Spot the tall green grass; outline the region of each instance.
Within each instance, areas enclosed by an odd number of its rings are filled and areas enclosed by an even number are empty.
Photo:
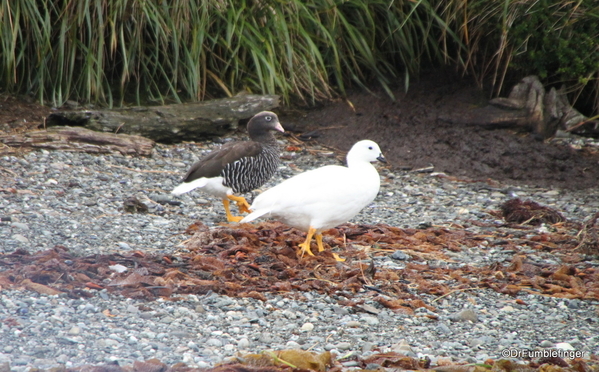
[[[407,87],[423,66],[451,65],[474,76],[481,84],[490,82],[496,95],[507,90],[505,79],[510,74],[539,74],[547,84],[565,83],[575,95],[590,86],[596,101],[599,64],[599,5],[596,0],[367,0],[110,0],[11,0],[0,2],[0,84],[5,91],[32,94],[42,101],[59,107],[68,99],[112,106],[132,103],[177,102],[236,94],[242,92],[281,94],[286,102],[295,101],[310,103],[343,94],[350,86],[366,88],[379,84],[391,95],[395,86],[401,82]]]
[[[391,86],[401,77],[417,73],[423,58],[439,61],[447,57],[439,44],[458,42],[428,0],[408,1],[310,0],[306,1],[196,0],[66,0],[47,2],[32,0],[11,0],[0,5],[1,83],[8,91],[34,94],[39,100],[58,105],[69,99],[118,106],[128,102],[201,100],[208,96],[235,94],[240,91],[281,94],[286,101],[297,99],[307,102],[330,98],[352,85],[367,87],[376,81],[391,94]]]

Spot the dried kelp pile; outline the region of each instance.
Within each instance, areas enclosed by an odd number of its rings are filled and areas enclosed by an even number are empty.
[[[599,299],[599,270],[587,264],[578,249],[577,230],[568,224],[556,224],[553,232],[540,233],[529,227],[519,226],[528,233],[515,235],[510,230],[494,227],[486,234],[475,235],[460,227],[433,227],[426,229],[402,229],[386,225],[343,225],[324,233],[325,252],[316,252],[316,257],[297,257],[297,245],[306,238],[303,233],[279,223],[265,223],[257,225],[229,225],[210,229],[198,222],[187,229],[191,237],[181,244],[182,248],[168,255],[158,256],[138,251],[122,254],[77,257],[64,247],[33,253],[22,250],[0,257],[0,288],[25,288],[43,293],[54,294],[63,292],[78,298],[92,295],[93,291],[103,289],[136,298],[151,299],[158,297],[173,298],[185,293],[204,294],[210,291],[231,296],[240,296],[264,299],[264,292],[316,291],[345,297],[345,305],[360,305],[360,300],[353,297],[355,293],[368,291],[382,306],[409,314],[419,307],[433,308],[421,300],[420,294],[442,296],[457,290],[488,288],[511,295],[527,292],[566,298]],[[515,252],[510,263],[497,263],[480,267],[452,262],[447,253],[476,249],[485,250],[492,247]],[[398,250],[410,255],[413,260],[403,263],[404,269],[377,268],[375,256],[387,256]],[[545,263],[533,256],[549,253],[561,261],[559,265]],[[347,260],[341,263],[334,260],[330,250],[336,251]],[[528,254],[518,253],[526,246]]]
[[[583,225],[577,236],[579,243],[575,250],[579,250],[584,253],[590,254],[599,255],[599,212],[597,212],[587,221]]]
[[[565,221],[565,218],[557,211],[530,200],[523,201],[517,198],[506,201],[501,207],[501,211],[505,220],[508,222],[512,222],[524,224],[538,225],[542,223],[549,223],[553,224]]]
[[[261,354],[250,354],[238,355],[229,362],[210,368],[197,368],[189,367],[183,363],[178,363],[170,367],[156,359],[144,361],[135,361],[132,365],[122,366],[115,365],[83,366],[59,370],[54,372],[68,371],[73,372],[305,372],[309,371],[320,372],[340,372],[350,370],[342,366],[329,352],[319,353],[300,350],[281,350],[277,351],[268,351]],[[375,364],[380,366],[378,371],[405,371],[464,372],[599,372],[599,361],[592,359],[563,359],[559,357],[542,357],[523,363],[518,363],[507,359],[493,360],[488,360],[483,364],[455,364],[448,359],[440,358],[437,366],[431,365],[431,360],[426,358],[416,359],[396,352],[374,354],[366,359],[356,358],[357,366],[350,369],[356,371],[373,371],[366,368],[370,365]]]

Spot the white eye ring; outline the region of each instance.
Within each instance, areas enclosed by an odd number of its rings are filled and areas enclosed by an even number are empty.
[[[271,121],[272,120],[272,116],[265,116],[265,120],[267,121]]]

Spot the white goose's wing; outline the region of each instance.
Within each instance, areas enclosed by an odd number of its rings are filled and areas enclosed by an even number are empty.
[[[348,221],[358,213],[375,198],[378,192],[380,183],[376,169],[367,163],[365,168],[360,171],[339,166],[327,166],[303,173],[288,180],[266,191],[257,197],[250,208],[253,212],[241,222],[248,222],[259,217],[267,215],[281,220],[288,225],[304,230],[313,227],[319,229],[326,229]]]
[[[273,211],[289,210],[313,200],[321,194],[327,185],[344,176],[347,168],[335,165],[330,165],[301,173],[265,191],[256,197],[250,208],[252,212],[240,222],[249,222],[266,214],[273,213]]]

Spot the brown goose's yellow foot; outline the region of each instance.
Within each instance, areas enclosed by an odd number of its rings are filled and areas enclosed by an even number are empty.
[[[222,199],[223,204],[225,209],[226,215],[228,222],[238,222],[242,220],[243,218],[244,217],[238,216],[233,216],[230,211],[230,203],[228,199]]]
[[[237,222],[237,223],[241,221],[244,217],[242,216],[228,216],[227,218],[228,222]]]
[[[227,195],[227,198],[231,200],[235,201],[240,213],[250,213],[250,207],[249,203],[245,200],[245,198],[232,195]]]
[[[239,203],[237,204],[240,213],[250,213],[249,205],[247,203],[244,205]]]
[[[341,262],[343,262],[347,260],[343,258],[342,258],[335,253],[333,251],[332,254],[336,261]]]

